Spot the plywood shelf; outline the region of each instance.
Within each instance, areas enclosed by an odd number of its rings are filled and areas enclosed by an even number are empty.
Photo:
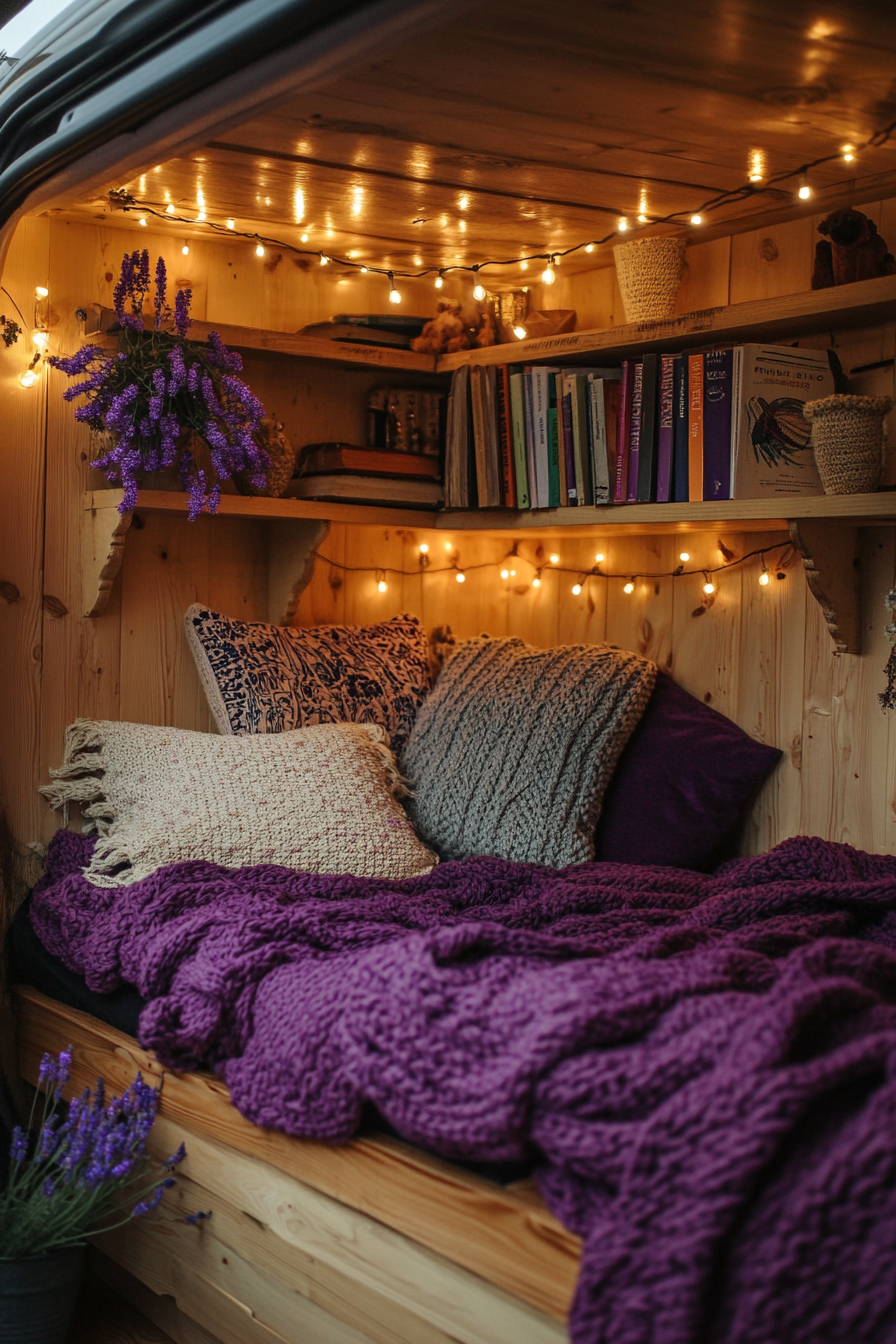
[[[663,321],[622,325],[599,330],[580,331],[442,356],[435,362],[438,372],[449,372],[467,363],[489,365],[542,362],[575,366],[596,356],[614,359],[633,356],[644,350],[661,352],[728,341],[738,343],[753,341],[793,340],[797,336],[847,327],[872,326],[892,319],[896,307],[896,275],[836,287],[740,303],[682,314]]]
[[[358,524],[414,527],[435,526],[438,515],[435,511],[373,504],[366,505],[222,494],[216,513],[221,516],[261,519],[321,520]],[[161,490],[140,490],[136,512],[187,513],[189,496],[184,492]],[[118,488],[86,492],[83,506],[88,510],[112,508],[117,510],[123,494]]]

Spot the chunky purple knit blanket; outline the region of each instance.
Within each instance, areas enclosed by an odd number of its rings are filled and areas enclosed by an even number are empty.
[[[601,863],[560,871],[483,859],[450,863],[405,883],[322,877],[267,866],[228,871],[202,862],[178,864],[126,888],[95,890],[80,875],[91,841],[61,831],[33,904],[33,923],[44,944],[102,993],[130,981],[150,1000],[140,1020],[140,1041],[173,1068],[210,1065],[226,1079],[235,1105],[256,1124],[339,1142],[356,1132],[364,1105],[372,1103],[403,1137],[449,1157],[494,1161],[535,1155],[546,1203],[585,1243],[570,1328],[577,1344],[894,1344],[896,1319],[896,860],[817,840],[793,839],[763,857],[729,863],[714,876]]]

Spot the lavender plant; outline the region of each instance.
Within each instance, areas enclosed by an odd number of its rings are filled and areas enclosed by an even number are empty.
[[[125,255],[112,300],[121,329],[118,351],[111,355],[88,343],[70,357],[54,356],[48,362],[71,377],[87,376],[63,391],[67,402],[84,395],[88,399],[74,411],[76,419],[112,437],[112,446],[90,465],[105,472],[110,482],[122,485],[124,493],[118,511],[131,512],[137,501],[138,473],[177,465],[183,490],[190,492],[189,516],[192,520],[205,508],[216,511],[222,482],[238,472],[251,472],[252,485],[263,490],[271,459],[256,437],[265,407],[237,374],[243,369],[241,355],[227,350],[217,332],[210,332],[207,343],[189,340],[191,289],[181,289],[176,293],[173,312],[167,302],[167,272],[161,256],[156,263],[152,326],[146,330],[142,311],[151,287],[149,253],[146,249]],[[210,447],[214,483],[196,461],[190,444],[195,433]]]
[[[85,1236],[110,1231],[157,1208],[165,1190],[176,1183],[170,1173],[186,1154],[183,1146],[159,1168],[149,1158],[146,1145],[155,1118],[158,1093],[138,1076],[122,1096],[106,1101],[102,1080],[65,1106],[61,1094],[68,1079],[72,1056],[70,1047],[54,1059],[45,1053],[40,1068],[40,1090],[36,1095],[28,1130],[17,1127],[13,1134],[9,1182],[0,1196],[0,1257],[30,1257],[84,1243]],[[41,1091],[43,1095],[43,1113],[36,1137],[29,1135]]]

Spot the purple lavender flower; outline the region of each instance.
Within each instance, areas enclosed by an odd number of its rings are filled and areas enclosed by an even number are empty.
[[[189,287],[178,291],[175,300],[175,314],[174,318],[175,330],[179,336],[185,337],[191,322],[189,315],[189,309],[192,298],[192,291]]]
[[[164,259],[160,256],[157,262],[155,274],[156,292],[154,297],[155,329],[159,329],[162,323],[162,319],[166,308],[167,278],[167,273]]]
[[[44,1182],[43,1189],[44,1196],[48,1199],[52,1199],[56,1189],[56,1183],[50,1177]]]
[[[164,1185],[159,1185],[153,1192],[149,1199],[137,1204],[132,1211],[132,1217],[140,1217],[152,1212],[158,1207],[164,1192]]]
[[[166,1169],[170,1170],[181,1163],[184,1159],[186,1155],[185,1143],[181,1142],[178,1150],[165,1161],[163,1165]]]
[[[24,1161],[28,1152],[28,1137],[25,1131],[17,1125],[13,1130],[10,1154],[11,1159],[17,1163]]]
[[[212,1211],[198,1211],[184,1216],[184,1222],[193,1226],[197,1226],[201,1221],[209,1219],[212,1215]]]

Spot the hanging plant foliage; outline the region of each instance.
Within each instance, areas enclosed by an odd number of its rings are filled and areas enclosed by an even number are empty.
[[[87,397],[74,416],[112,443],[91,465],[124,490],[119,512],[130,512],[137,502],[139,475],[176,465],[183,490],[190,492],[188,515],[193,520],[204,509],[215,512],[220,494],[220,484],[239,472],[247,474],[256,488],[263,489],[270,460],[258,435],[265,407],[238,375],[242,368],[241,355],[227,350],[216,331],[210,332],[207,343],[189,339],[191,289],[178,290],[172,311],[167,302],[167,273],[161,256],[155,267],[154,322],[147,329],[142,312],[151,287],[149,252],[126,253],[112,299],[121,330],[117,352],[111,354],[90,343],[69,357],[53,356],[48,363],[72,377],[86,376],[63,392],[66,401]],[[192,448],[195,435],[209,445],[213,480],[196,461]]]

